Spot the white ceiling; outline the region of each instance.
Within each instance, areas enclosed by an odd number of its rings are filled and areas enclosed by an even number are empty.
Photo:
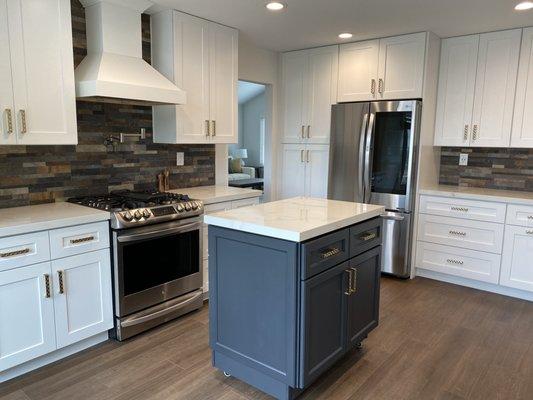
[[[265,91],[265,86],[260,84],[253,83],[244,81],[238,81],[238,103],[241,104],[245,103]]]
[[[343,31],[353,32],[354,36],[350,41],[367,39],[428,30],[432,31],[441,37],[446,37],[523,26],[533,25],[533,10],[518,12],[513,10],[518,0],[281,0],[287,4],[285,11],[274,13],[265,9],[266,0],[154,0],[157,4],[186,12],[239,29],[242,36],[260,47],[278,51],[282,51],[313,47],[341,42],[336,36]]]

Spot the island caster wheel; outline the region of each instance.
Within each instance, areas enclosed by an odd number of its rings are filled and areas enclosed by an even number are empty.
[[[358,349],[362,349],[363,347],[363,346],[362,342],[358,342],[356,345],[357,350]]]
[[[229,372],[223,371],[224,376],[227,377],[231,377],[231,374],[227,373]]]

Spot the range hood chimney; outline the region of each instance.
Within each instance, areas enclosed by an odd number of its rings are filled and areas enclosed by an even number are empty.
[[[76,86],[76,98],[87,100],[99,100],[113,102],[143,104],[151,105],[156,104],[186,104],[186,93],[170,81],[142,59],[141,13],[154,4],[147,0],[80,0],[85,9],[87,32],[87,55],[75,70]]]

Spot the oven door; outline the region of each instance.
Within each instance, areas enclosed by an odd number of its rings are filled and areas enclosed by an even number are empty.
[[[202,223],[199,217],[144,227],[113,232],[115,309],[116,317],[122,317],[161,303],[202,287],[202,271],[201,267],[202,245]]]

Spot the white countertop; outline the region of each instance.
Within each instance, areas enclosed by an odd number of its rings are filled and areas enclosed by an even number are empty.
[[[240,188],[218,185],[214,186],[202,186],[169,190],[169,192],[189,195],[193,199],[204,201],[204,204],[210,204],[248,198],[259,197],[262,195],[262,191],[245,188]]]
[[[514,191],[467,187],[440,185],[419,190],[419,194],[450,197],[457,197],[474,200],[502,202],[517,204],[533,205],[533,192]]]
[[[296,198],[288,199],[216,213],[204,216],[204,222],[208,224],[256,234],[297,242],[301,242],[326,233],[376,217],[383,213],[385,209],[381,206],[323,199],[298,197]]]
[[[66,202],[55,203],[0,209],[0,237],[15,235],[82,224],[110,220],[110,213],[105,211],[98,210]]]

